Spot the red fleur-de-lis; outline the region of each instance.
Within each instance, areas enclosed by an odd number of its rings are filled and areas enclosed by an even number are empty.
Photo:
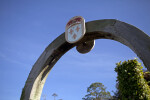
[[[76,29],[77,33],[78,32],[80,28],[77,26]]]
[[[73,36],[73,39],[76,39],[77,35],[75,33]]]
[[[73,30],[71,28],[69,33],[72,35]]]

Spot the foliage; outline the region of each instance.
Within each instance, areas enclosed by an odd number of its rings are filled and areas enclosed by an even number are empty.
[[[149,71],[145,71],[144,74],[144,78],[147,82],[150,87],[150,72]]]
[[[111,91],[115,94],[112,96],[112,100],[120,100],[121,96],[120,92],[118,88],[119,83],[117,81],[116,86],[116,91],[115,92],[113,91]]]
[[[58,95],[55,93],[54,92],[52,96],[54,96],[54,100],[55,100],[55,99]]]
[[[55,93],[54,92],[52,96],[56,97],[59,96]]]
[[[146,81],[145,81],[143,73],[141,64],[135,59],[133,60],[124,61],[122,64],[121,62],[117,63],[117,65],[115,69],[115,71],[116,71],[118,75],[117,77],[118,87],[121,99],[122,100],[150,100],[150,89]]]
[[[86,100],[101,100],[101,98],[106,98],[104,99],[109,98],[111,98],[110,92],[106,92],[106,87],[103,87],[105,86],[101,83],[97,82],[96,83],[92,83],[87,89],[87,93],[89,94],[85,95],[85,97],[81,99]]]

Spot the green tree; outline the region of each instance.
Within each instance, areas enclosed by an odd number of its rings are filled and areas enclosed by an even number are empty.
[[[145,79],[144,80],[144,75],[143,73],[141,64],[135,59],[133,60],[124,61],[122,64],[121,62],[117,63],[117,65],[115,69],[115,70],[117,73],[118,74],[117,79],[119,92],[120,98],[120,100],[150,100],[150,89]]]
[[[55,100],[55,99],[58,95],[55,93],[54,92],[52,96],[54,96],[54,100]]]
[[[144,74],[144,78],[147,82],[150,87],[150,72],[149,71],[145,71]]]
[[[121,96],[121,94],[118,88],[119,83],[117,81],[116,86],[116,91],[115,92],[113,91],[111,91],[115,94],[112,96],[112,100],[120,100]]]
[[[83,97],[82,100],[96,100],[109,99],[111,98],[111,96],[110,92],[106,92],[106,87],[103,87],[105,86],[101,83],[97,82],[96,83],[92,83],[87,89],[87,93],[89,94],[85,95],[84,99]]]

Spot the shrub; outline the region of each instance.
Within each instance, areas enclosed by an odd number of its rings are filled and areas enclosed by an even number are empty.
[[[145,79],[144,78],[144,77],[141,64],[135,59],[133,60],[124,61],[122,64],[121,62],[117,63],[117,65],[115,69],[115,71],[116,71],[118,75],[117,77],[118,87],[120,94],[122,100],[150,100],[150,89]]]

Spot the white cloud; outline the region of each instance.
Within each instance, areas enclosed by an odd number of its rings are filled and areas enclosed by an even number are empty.
[[[25,68],[28,66],[30,66],[30,65],[23,63],[18,60],[18,61],[10,57],[5,55],[5,54],[0,51],[0,58],[3,60],[7,61],[8,63],[12,63],[17,64],[18,67],[18,65]]]

